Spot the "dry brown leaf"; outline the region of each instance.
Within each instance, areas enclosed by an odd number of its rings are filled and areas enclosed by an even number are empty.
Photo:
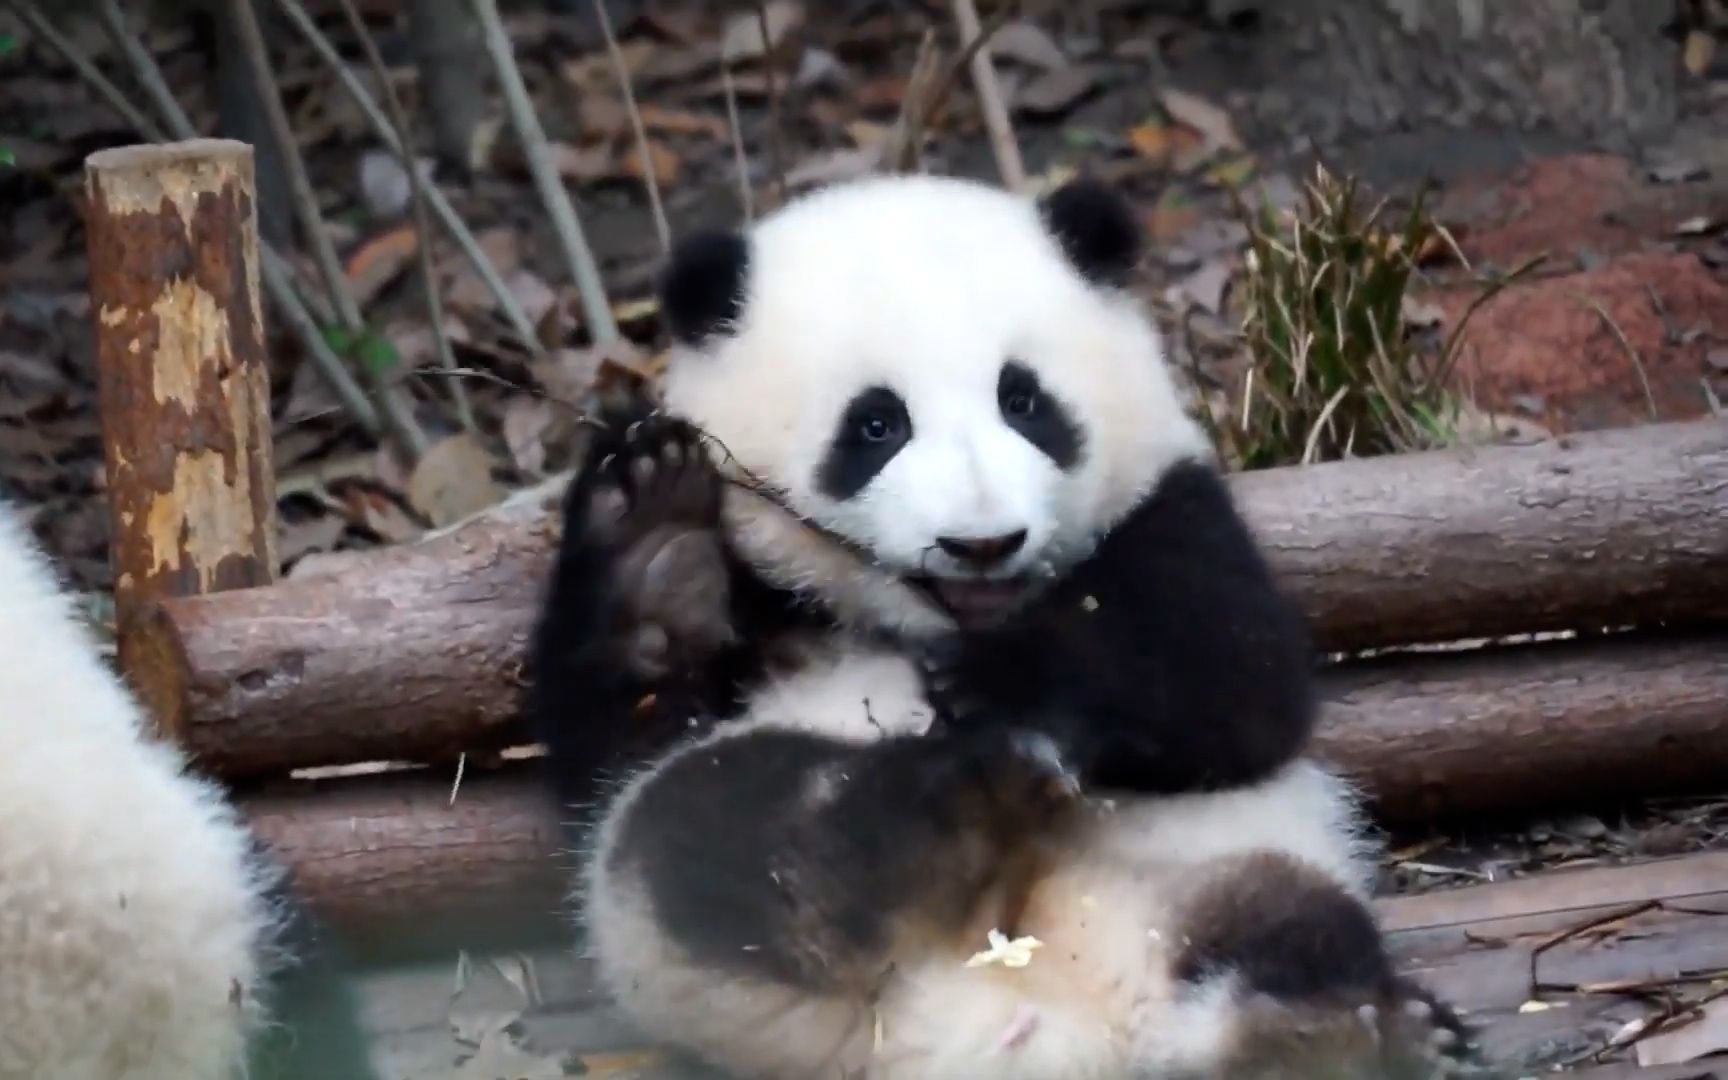
[[[1174,285],[1172,290],[1180,297],[1185,297],[1193,304],[1212,314],[1218,314],[1222,309],[1224,295],[1232,275],[1231,263],[1223,259],[1215,259],[1206,263]]]
[[[406,223],[365,240],[348,258],[344,273],[353,287],[356,302],[364,307],[408,268],[418,254],[418,235],[412,224]]]
[[[565,179],[580,182],[589,182],[615,176],[617,171],[615,157],[611,147],[603,143],[577,147],[564,143],[552,143],[549,147],[551,160],[557,172]]]
[[[342,492],[340,505],[350,521],[374,533],[387,543],[404,543],[420,538],[424,533],[424,528],[393,499],[383,493],[359,485],[355,485]]]
[[[859,178],[873,172],[880,163],[885,144],[879,144],[853,149],[839,149],[816,155],[787,172],[786,181],[790,187],[797,188]]]
[[[456,1080],[563,1080],[570,1074],[561,1056],[534,1053],[524,1049],[508,1031],[492,1031],[482,1039],[476,1052],[455,1073]]]
[[[300,521],[282,523],[278,537],[278,556],[283,564],[293,564],[310,554],[327,552],[334,548],[346,527],[346,522],[334,514],[322,513]]]
[[[564,61],[558,69],[564,83],[577,91],[609,95],[615,93],[618,85],[616,72],[611,55],[607,50],[600,50]],[[638,39],[620,43],[620,51],[623,55],[625,71],[634,78],[649,68],[658,50],[654,42]]]
[[[1155,161],[1166,161],[1173,151],[1172,129],[1168,125],[1155,121],[1148,121],[1135,126],[1127,131],[1127,139],[1132,149],[1140,156]]]
[[[608,94],[589,92],[578,95],[577,116],[580,127],[585,136],[597,139],[613,138],[628,133],[631,129],[628,109],[618,97]]]
[[[866,120],[854,120],[845,124],[844,128],[848,136],[859,149],[877,147],[884,144],[890,136],[892,130],[889,125]]]
[[[547,455],[546,438],[555,421],[554,405],[540,397],[514,396],[506,404],[501,423],[502,435],[513,460],[523,472],[537,476],[544,473]]]
[[[638,111],[644,127],[648,130],[670,135],[704,135],[719,139],[729,139],[729,130],[726,120],[720,116],[659,106],[651,103],[640,103]]]
[[[728,18],[721,40],[720,51],[722,57],[734,62],[757,59],[770,49],[776,49],[786,41],[788,34],[804,22],[804,6],[794,0],[771,0],[759,8],[752,5]],[[763,27],[765,21],[768,31],[767,48],[764,44]]]
[[[1054,71],[1068,66],[1070,62],[1063,50],[1049,34],[1037,25],[1027,20],[1018,20],[1002,26],[990,37],[987,45],[992,57],[1014,61],[1046,71]]]
[[[662,188],[672,185],[679,175],[681,164],[680,157],[663,143],[653,139],[648,139],[649,154],[655,180]],[[626,152],[621,163],[622,171],[631,178],[639,180],[644,176],[643,162],[636,146],[633,142]]]
[[[1026,83],[1013,97],[1013,108],[1018,112],[1039,116],[1049,116],[1067,112],[1100,86],[1102,78],[1101,70],[1091,65],[1077,64],[1044,73]]]
[[[1225,110],[1200,96],[1169,87],[1160,94],[1161,104],[1173,120],[1202,134],[1209,153],[1224,149],[1243,150],[1243,144],[1234,127],[1232,118]]]
[[[415,466],[408,483],[407,494],[410,504],[438,528],[495,505],[505,493],[493,476],[494,458],[479,439],[467,432],[445,437],[434,444]]]
[[[1706,30],[1694,28],[1688,33],[1685,40],[1683,54],[1683,62],[1688,73],[1696,77],[1704,75],[1710,67],[1713,60],[1716,47],[1715,36]]]

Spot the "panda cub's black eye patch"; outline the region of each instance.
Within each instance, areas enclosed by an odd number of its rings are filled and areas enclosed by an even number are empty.
[[[1063,470],[1069,470],[1078,462],[1082,440],[1080,430],[1062,404],[1044,390],[1035,372],[1019,361],[1010,361],[1001,368],[997,392],[999,409],[1006,423]]]
[[[818,472],[818,482],[823,492],[836,500],[850,499],[860,493],[910,440],[912,433],[911,419],[903,401],[895,391],[878,386],[864,390],[851,400],[844,411]]]

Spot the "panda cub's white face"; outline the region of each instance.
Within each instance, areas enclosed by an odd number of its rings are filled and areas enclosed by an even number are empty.
[[[791,204],[747,233],[741,294],[724,327],[676,348],[664,387],[668,406],[717,438],[744,472],[770,485],[793,511],[867,552],[875,567],[850,566],[846,583],[816,534],[769,519],[770,506],[741,497],[730,507],[740,545],[784,584],[853,593],[870,618],[911,630],[990,617],[1088,550],[1091,542],[1137,501],[1173,461],[1209,452],[1204,435],[1180,407],[1154,331],[1129,298],[1088,280],[1057,240],[1034,202],[983,185],[930,177],[894,177],[833,187]]]

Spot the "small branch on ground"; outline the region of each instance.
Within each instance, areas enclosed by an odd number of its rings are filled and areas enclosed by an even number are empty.
[[[672,245],[671,232],[662,201],[647,135],[635,97],[629,72],[605,7],[605,0],[593,0],[593,7],[608,49],[610,59],[620,86],[624,104],[631,123],[643,174],[643,180],[662,253],[669,253]]]
[[[443,307],[432,257],[433,236],[426,198],[427,181],[413,154],[412,131],[391,82],[388,70],[353,0],[340,0],[340,4],[381,88],[409,182],[412,209],[417,237],[416,249],[430,327],[439,365],[447,371],[458,367],[444,324]],[[448,388],[460,427],[469,432],[479,432],[479,427],[465,383],[455,378],[449,380]]]
[[[988,45],[980,44],[970,59],[970,68],[980,107],[1001,178],[1005,187],[1014,191],[1022,190],[1026,181],[1024,165],[998,81]],[[974,0],[952,0],[952,9],[962,42],[984,39]]]
[[[736,177],[739,190],[741,211],[744,221],[749,222],[754,221],[754,202],[746,152],[737,103],[737,98],[730,60],[723,57],[721,61],[721,78],[735,162]]]
[[[774,206],[783,205],[787,197],[786,158],[783,139],[780,90],[775,68],[775,45],[765,0],[756,0],[755,11],[762,42],[762,62],[769,105],[769,125],[770,157],[774,181]]]
[[[891,173],[920,172],[922,165],[922,148],[926,125],[933,103],[933,84],[936,77],[940,51],[933,28],[926,28],[915,56],[900,110],[882,152],[881,167]]]
[[[606,295],[602,276],[570,198],[552,162],[548,143],[514,56],[513,48],[494,0],[471,0],[472,8],[483,29],[485,43],[503,91],[507,112],[536,186],[552,221],[579,296],[593,343],[604,346],[618,339],[619,332]]]

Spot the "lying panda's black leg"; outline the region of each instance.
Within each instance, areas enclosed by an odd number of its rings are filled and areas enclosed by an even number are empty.
[[[566,494],[562,537],[529,651],[524,711],[535,734],[547,744],[554,787],[564,808],[587,805],[600,774],[621,764],[634,712],[644,697],[699,672],[704,658],[734,641],[730,617],[729,570],[717,531],[721,482],[694,427],[656,412],[645,394],[617,395],[602,404],[584,462]]]
[[[884,974],[895,946],[922,934],[951,934],[972,914],[982,894],[1019,852],[1053,833],[1073,804],[1077,787],[1048,737],[1024,732],[990,731],[961,736],[895,737],[862,746],[796,730],[757,728],[678,752],[662,762],[627,805],[605,859],[608,876],[638,880],[662,929],[699,964],[810,988],[868,993]]]
[[[1150,496],[1102,541],[1093,553],[1005,625],[960,636],[947,658],[933,665],[933,693],[939,707],[949,705],[952,722],[1013,722],[1039,724],[1057,735],[1090,784],[1156,793],[1228,787],[1260,780],[1293,758],[1304,746],[1314,715],[1309,635],[1302,616],[1278,588],[1217,471],[1192,462],[1173,467]]]
[[[1463,1075],[1479,1063],[1469,1031],[1453,1011],[1409,978],[1397,974],[1369,907],[1324,876],[1281,854],[1246,855],[1211,870],[1212,877],[1190,899],[1175,928],[1182,945],[1172,970],[1179,984],[1199,991],[1215,980],[1228,980],[1242,1000],[1256,999],[1273,1005],[1254,1012],[1265,1027],[1253,1053],[1272,1055],[1275,1059],[1239,1062],[1246,1073],[1263,1076],[1284,1048],[1302,1047],[1301,1024],[1318,1020],[1358,1020],[1374,1034],[1360,1042],[1343,1044],[1356,1056],[1372,1055],[1388,1063],[1388,1078]],[[1339,1061],[1340,1075],[1357,1075]]]

